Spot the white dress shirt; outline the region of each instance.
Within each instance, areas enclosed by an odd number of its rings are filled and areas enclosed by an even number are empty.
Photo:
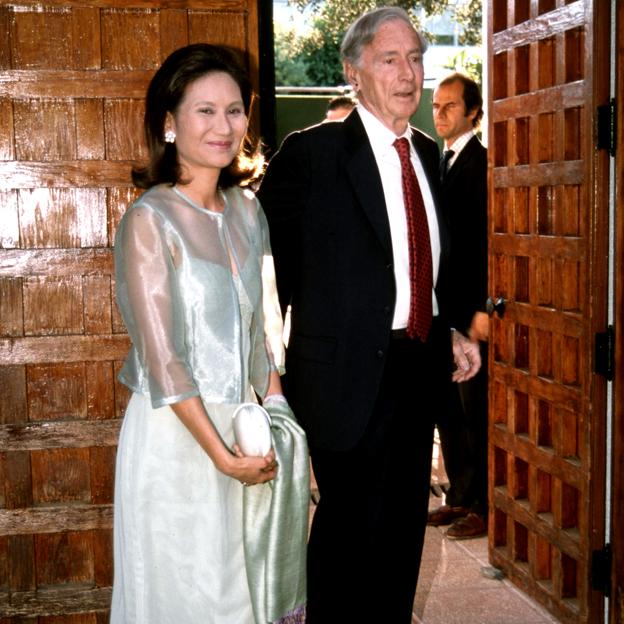
[[[398,137],[362,105],[358,103],[357,110],[361,118],[371,145],[381,178],[390,228],[392,244],[394,273],[397,293],[392,328],[401,329],[407,326],[410,303],[409,255],[407,223],[403,194],[400,159],[393,143]],[[408,125],[405,133],[401,136],[407,138],[410,145],[410,156],[420,187],[427,216],[432,256],[433,284],[435,285],[439,271],[440,248],[439,228],[433,198],[423,166],[418,155],[415,151],[411,139],[411,129]],[[432,289],[432,308],[434,317],[438,314],[438,306],[435,294]]]
[[[452,145],[449,146],[445,141],[444,148],[445,153],[449,149],[453,150],[453,155],[449,160],[447,166],[447,171],[450,169],[457,159],[460,153],[475,134],[474,130],[472,128],[466,132],[453,141]]]

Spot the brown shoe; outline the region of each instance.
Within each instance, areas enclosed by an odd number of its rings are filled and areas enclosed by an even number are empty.
[[[484,517],[472,512],[466,516],[458,519],[447,529],[446,536],[451,539],[468,539],[478,537],[487,533],[487,526]]]
[[[431,526],[449,525],[456,519],[464,517],[470,512],[469,508],[460,506],[454,507],[445,504],[432,511],[429,511],[428,516],[427,524]]]

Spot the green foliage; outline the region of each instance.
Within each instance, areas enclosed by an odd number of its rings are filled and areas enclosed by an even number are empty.
[[[307,68],[300,50],[300,43],[294,30],[287,30],[276,28],[275,35],[274,49],[275,57],[275,81],[277,86],[313,86],[315,83],[308,78]]]
[[[275,35],[276,54],[275,59],[277,85],[299,86],[337,86],[345,83],[340,56],[340,44],[349,25],[361,14],[378,6],[400,6],[408,12],[415,25],[421,29],[420,20],[423,11],[428,16],[441,14],[451,5],[450,0],[421,0],[417,5],[411,0],[288,0],[289,4],[302,11],[306,9],[311,10],[312,20],[312,29],[304,36],[298,39],[292,31],[277,31]],[[468,6],[456,10],[457,21],[468,30],[459,41],[466,45],[481,39],[481,0],[468,0]]]
[[[456,71],[463,72],[474,80],[482,87],[482,76],[483,72],[482,59],[481,55],[471,54],[465,50],[463,50],[451,57],[444,66],[451,71]]]
[[[302,40],[300,58],[306,69],[306,75],[313,85],[334,86],[344,84],[345,80],[343,74],[340,53],[340,40],[327,31],[314,28],[309,35]]]
[[[463,28],[463,32],[459,38],[460,45],[480,45],[482,41],[482,4],[483,0],[469,0],[464,4],[455,7],[454,18]]]
[[[428,15],[440,14],[449,6],[449,0],[422,0],[416,4],[413,0],[294,0],[288,0],[289,4],[303,12],[307,7],[316,15],[333,15],[337,25],[344,31],[353,20],[363,13],[374,8],[384,6],[398,6],[403,8],[413,17],[417,17],[417,9],[422,9]]]

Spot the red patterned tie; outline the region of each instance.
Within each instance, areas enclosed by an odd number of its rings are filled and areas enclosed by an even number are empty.
[[[398,138],[393,144],[400,156],[403,193],[407,220],[409,251],[409,266],[411,291],[410,298],[410,308],[407,329],[407,335],[412,338],[417,337],[425,343],[432,321],[432,259],[429,230],[426,212],[420,188],[410,158],[410,147],[407,138]]]

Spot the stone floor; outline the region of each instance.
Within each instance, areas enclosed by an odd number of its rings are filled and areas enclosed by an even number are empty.
[[[445,538],[445,527],[428,527],[414,606],[412,624],[551,624],[559,622],[506,579],[494,580],[484,575],[484,570],[492,570],[488,563],[487,537],[458,541]],[[432,506],[440,504],[437,498]]]
[[[553,624],[559,622],[530,598],[505,579],[498,580],[488,577],[488,572],[497,572],[488,562],[487,536],[459,541],[445,538],[446,527],[428,527],[427,531],[414,607],[412,624]],[[437,438],[433,450],[432,473],[432,484],[444,484],[447,480]],[[430,499],[430,510],[444,503],[443,499],[432,495]]]
[[[557,620],[505,578],[498,580],[488,577],[488,572],[496,572],[488,563],[487,536],[460,541],[447,539],[445,535],[446,527],[428,527],[413,612],[412,624],[558,624]],[[432,484],[443,484],[447,481],[437,439],[433,450],[432,473]],[[431,494],[430,510],[444,503],[443,499]],[[310,518],[314,512],[314,503],[310,507]]]

